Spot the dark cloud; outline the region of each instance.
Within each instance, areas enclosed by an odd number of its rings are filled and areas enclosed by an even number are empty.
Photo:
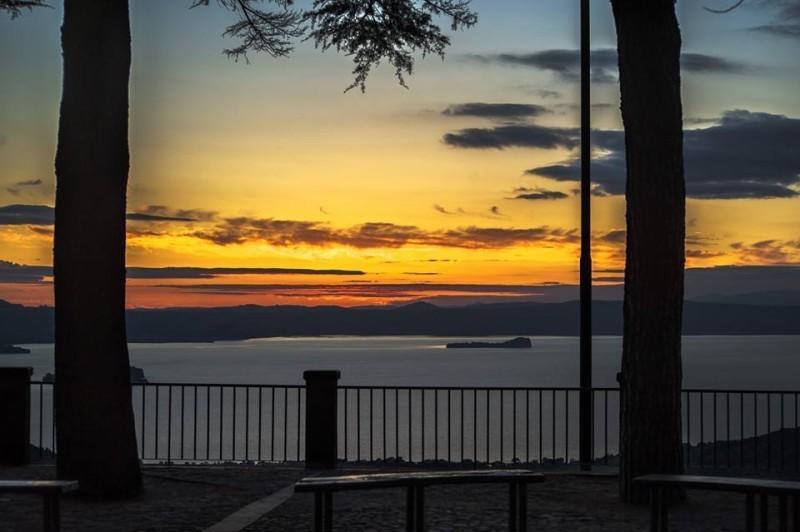
[[[747,262],[752,262],[776,264],[785,264],[794,262],[800,250],[800,239],[793,241],[785,241],[774,239],[769,239],[747,244],[740,242],[733,243],[730,247],[736,251],[742,261]]]
[[[574,129],[556,128],[547,127],[532,124],[524,125],[507,125],[488,128],[468,128],[445,134],[443,138],[444,143],[454,147],[463,148],[490,149],[502,149],[512,147],[522,147],[546,149],[564,148],[573,149],[579,145],[579,140]]]
[[[601,234],[594,237],[599,241],[610,244],[625,244],[626,240],[626,230],[622,229],[615,229]]]
[[[510,199],[529,200],[533,201],[540,200],[556,200],[568,198],[568,195],[560,191],[550,190],[539,188],[534,188],[520,187],[514,190],[514,197]]]
[[[566,81],[577,81],[580,76],[580,55],[578,50],[564,49],[551,49],[532,53],[511,53],[484,55],[472,55],[468,57],[475,61],[505,65],[529,67],[551,72]],[[747,69],[744,65],[716,56],[689,52],[682,54],[682,67],[685,71],[695,73],[717,73],[726,74],[743,72]],[[600,83],[612,83],[617,81],[617,54],[615,49],[596,49],[591,52],[591,77],[593,82]]]
[[[498,216],[500,217],[505,216],[501,211],[499,207],[497,206],[490,206],[489,211],[490,215],[494,216]]]
[[[53,225],[55,217],[55,213],[53,208],[45,205],[35,205],[13,204],[0,207],[0,225],[25,225],[42,226]]]
[[[147,221],[151,222],[166,221],[190,222],[195,220],[191,218],[186,218],[169,216],[165,216],[143,213],[128,213],[125,218],[130,221]]]
[[[150,279],[207,279],[230,275],[320,275],[353,276],[365,275],[364,271],[358,270],[326,269],[284,268],[212,268],[190,267],[168,267],[160,268],[128,267],[127,272],[127,278]]]
[[[209,221],[215,218],[217,214],[215,211],[211,211],[199,209],[175,209],[162,205],[149,205],[133,213],[129,213],[126,217],[130,220],[149,221]]]
[[[237,275],[300,275],[323,276],[363,276],[366,272],[359,270],[327,269],[283,268],[214,268],[192,267],[167,267],[159,268],[137,267],[130,267],[126,269],[128,279],[214,279],[226,276]],[[52,268],[47,266],[22,265],[0,260],[0,283],[39,283],[45,281],[45,278],[53,275]]]
[[[549,112],[547,108],[542,106],[530,104],[506,103],[494,103],[473,102],[461,104],[451,105],[442,112],[443,115],[453,117],[477,117],[501,120],[522,120],[527,118],[536,117]]]
[[[19,181],[15,183],[10,187],[6,188],[7,192],[11,193],[12,195],[17,196],[22,192],[20,189],[39,187],[44,182],[40,179],[35,179],[33,180],[27,180]]]
[[[738,110],[726,112],[716,124],[706,128],[686,130],[684,134],[684,152],[688,196],[701,199],[781,198],[795,197],[800,194],[800,150],[796,149],[794,139],[800,138],[800,119],[772,114]],[[592,138],[602,153],[592,161],[592,179],[606,194],[623,194],[625,183],[624,133],[620,131],[595,131]],[[578,181],[580,173],[580,161],[576,158],[563,163],[528,169],[526,174],[544,177],[559,181]]]
[[[767,2],[766,5],[774,5],[782,7],[776,14],[774,20],[770,23],[750,28],[751,31],[757,32],[777,37],[787,38],[800,39],[800,3],[796,2]]]
[[[0,207],[0,225],[17,225],[46,226],[53,225],[55,220],[55,211],[53,207],[42,205],[13,204]],[[170,210],[165,207],[157,206],[149,206],[142,212],[127,213],[126,219],[130,221],[157,222],[182,222],[203,221],[212,220],[215,214],[211,211],[193,210]]]
[[[507,247],[522,244],[576,242],[578,237],[575,229],[569,230],[544,226],[531,228],[463,227],[447,230],[427,231],[416,226],[379,222],[372,222],[341,229],[333,228],[323,222],[262,219],[241,217],[227,219],[208,230],[195,231],[192,235],[219,245],[243,244],[249,242],[263,242],[274,246],[289,247],[300,245],[320,246],[341,245],[359,248],[397,248],[407,246],[430,246],[475,249]]]

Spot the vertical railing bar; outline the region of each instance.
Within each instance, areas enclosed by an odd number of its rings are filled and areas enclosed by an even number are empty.
[[[168,422],[167,431],[167,463],[171,463],[171,452],[172,442],[171,438],[172,428],[172,392],[173,386],[168,384],[168,409],[167,424]]]
[[[223,386],[219,386],[219,448],[219,460],[222,461],[223,459],[223,442],[224,420],[224,390]]]
[[[513,415],[512,424],[512,463],[517,457],[517,394],[517,390],[512,390],[512,417]]]
[[[146,459],[145,443],[146,413],[146,393],[147,385],[143,383],[142,388],[142,413],[141,430],[142,460]]]
[[[283,462],[288,462],[288,388],[284,387],[284,442],[283,446],[284,454]]]
[[[43,387],[43,383],[39,383],[39,423],[39,458],[42,459],[44,450],[43,447]]]
[[[275,461],[275,446],[276,442],[275,433],[276,420],[275,411],[275,386],[271,386],[271,422],[270,445],[270,461],[273,462]]]
[[[184,436],[185,414],[185,385],[182,384],[180,387],[181,391],[181,418],[180,441],[180,459],[183,460],[184,458]]]
[[[758,405],[758,395],[755,391],[753,394],[754,414],[754,425],[753,446],[754,450],[753,457],[753,465],[755,469],[758,469]]]
[[[604,464],[608,466],[608,459],[609,461],[608,452],[608,390],[604,390]]]
[[[717,396],[718,396],[717,392],[713,392],[713,455],[713,467],[716,468],[718,464],[717,455],[717,424]]]
[[[744,426],[744,393],[739,393],[740,401],[740,460],[740,467],[743,468],[744,466],[744,441],[745,437]]]
[[[730,392],[726,392],[726,433],[727,441],[726,450],[727,458],[726,460],[727,468],[731,468],[731,444],[730,421],[731,419],[730,414]]]
[[[360,406],[361,388],[356,389],[356,428],[357,452],[356,461],[361,461],[361,432],[360,428],[361,424],[361,410]]]
[[[500,399],[500,437],[499,462],[502,463],[504,462],[504,390],[500,389],[499,391]]]
[[[373,430],[374,420],[373,406],[374,402],[374,389],[370,387],[369,392],[370,401],[369,399],[369,432],[370,436],[369,441],[369,447],[370,461],[374,460],[373,452],[374,432]]]
[[[297,425],[296,429],[297,439],[297,452],[296,457],[298,462],[301,461],[300,455],[301,451],[301,388],[297,388]]]
[[[565,414],[566,412],[565,421],[565,465],[569,465],[569,390],[564,390],[565,400]]]
[[[465,457],[465,428],[464,430],[465,422],[464,399],[464,391],[463,387],[460,391],[460,415],[461,419],[460,428],[461,432],[460,443],[460,455],[461,461],[463,464]]]
[[[781,420],[780,445],[780,469],[783,470],[784,466],[784,443],[785,415],[784,394],[780,392],[779,396],[781,404],[780,407],[781,416]]]
[[[795,472],[800,472],[800,424],[798,424],[798,399],[799,395],[795,391],[794,396],[794,421],[795,429],[794,433],[795,445]],[[800,511],[797,506],[800,505],[800,498],[794,498],[795,510],[795,518],[800,525]]]
[[[700,391],[700,443],[699,447],[700,453],[700,467],[703,468],[704,466],[704,449],[705,451],[704,439],[704,393]]]
[[[258,389],[258,444],[257,459],[260,463],[262,459],[262,428],[263,406],[263,386],[259,386]]]
[[[197,433],[198,421],[197,396],[198,398],[197,389],[197,383],[193,387],[193,447],[193,460],[196,461],[197,459]]]
[[[344,391],[344,421],[343,419],[344,427],[343,431],[344,439],[344,457],[345,461],[349,461],[348,446],[348,438],[349,434],[348,429],[348,404],[349,394],[348,396],[349,389],[345,388]]]
[[[250,387],[244,387],[245,395],[245,461],[249,463],[249,438],[250,416]]]
[[[530,390],[526,390],[526,425],[525,423],[526,431],[526,463],[530,463]]]
[[[158,436],[159,430],[159,417],[160,389],[160,385],[156,385],[155,388],[156,392],[155,407],[155,452],[154,459],[158,461],[159,455],[158,451],[159,447],[159,440]]]
[[[538,435],[539,442],[538,443],[539,458],[538,462],[541,467],[543,460],[543,391],[539,388],[538,395],[538,422],[539,426]]]
[[[434,452],[434,460],[438,461],[439,440],[438,423],[438,419],[439,389],[437,388],[434,392]]]
[[[211,398],[211,387],[207,385],[206,388],[206,429],[207,427],[206,436],[206,460],[208,461],[210,458],[210,424],[211,414],[210,410]]]
[[[237,410],[237,393],[238,387],[234,386],[231,386],[232,398],[232,439],[232,443],[231,460],[234,461],[236,460],[236,430],[237,418],[236,414]]]
[[[452,462],[451,445],[451,396],[452,390],[447,389],[447,428],[448,458],[448,462]]]
[[[473,463],[477,465],[477,427],[478,429],[477,420],[477,396],[478,390],[473,388]]]
[[[766,429],[767,457],[767,470],[770,471],[771,469],[771,450],[772,446],[771,437],[771,395],[768,391],[766,394],[767,404],[766,406],[767,410],[767,425]]]
[[[556,430],[556,393],[555,389],[551,390],[552,405],[552,432],[551,436],[552,444],[552,456],[554,465],[556,461],[556,442],[555,438]]]
[[[383,413],[383,455],[383,459],[386,460],[386,388],[383,388],[383,397],[381,400],[381,410]]]
[[[488,388],[486,391],[486,459],[487,464],[491,463],[490,458],[490,408],[491,398],[490,391]]]
[[[425,389],[421,389],[421,463],[425,463]]]
[[[408,440],[409,444],[408,448],[409,456],[409,463],[413,463],[413,451],[412,432],[413,428],[412,419],[412,390],[408,388],[407,392],[408,400]]]
[[[399,447],[399,389],[395,388],[395,426],[395,450],[396,454],[395,459],[399,462],[401,455]]]
[[[692,448],[691,437],[691,422],[692,418],[691,413],[692,413],[691,406],[691,392],[686,392],[687,414],[687,466],[691,466],[691,452]],[[621,404],[620,409],[621,411]],[[621,396],[620,399],[621,402]]]

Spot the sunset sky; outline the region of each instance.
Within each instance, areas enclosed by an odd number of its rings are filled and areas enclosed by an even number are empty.
[[[131,90],[128,263],[130,306],[269,304],[385,304],[425,298],[445,302],[572,297],[551,287],[577,283],[579,203],[575,157],[578,149],[577,0],[474,0],[478,26],[455,34],[445,62],[433,57],[418,61],[407,90],[397,85],[390,67],[381,68],[369,79],[366,93],[344,90],[352,80],[350,59],[300,43],[288,60],[252,55],[250,64],[229,60],[220,52],[235,43],[220,36],[233,15],[214,5],[189,9],[191,1],[131,0],[133,63]],[[687,262],[690,267],[800,265],[800,53],[800,4],[794,0],[748,0],[742,8],[721,16],[701,7],[726,7],[728,0],[678,1],[684,41],[683,84],[688,198]],[[51,304],[53,170],[60,90],[59,1],[54,6],[0,22],[0,299],[27,304]],[[608,1],[593,1],[594,251],[597,284],[619,284],[624,255],[624,168],[613,24]],[[736,289],[750,293],[764,286],[752,279]]]

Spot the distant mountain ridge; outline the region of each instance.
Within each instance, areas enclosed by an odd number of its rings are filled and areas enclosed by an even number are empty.
[[[403,306],[348,308],[329,306],[314,307],[249,305],[232,307],[198,308],[133,309],[127,312],[129,342],[201,342],[279,336],[357,335],[364,336],[399,335],[423,335],[461,337],[490,336],[574,336],[578,334],[578,301],[563,303],[505,303],[477,304],[459,307],[441,307],[428,303],[415,303]],[[684,310],[684,335],[800,335],[800,306],[731,304],[687,301]],[[53,307],[27,307],[0,301],[0,344],[53,343]],[[618,301],[593,301],[593,334],[598,335],[620,335],[622,331],[622,304]]]

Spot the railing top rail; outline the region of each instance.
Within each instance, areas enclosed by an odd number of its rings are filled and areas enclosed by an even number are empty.
[[[338,389],[349,390],[392,390],[471,391],[522,391],[543,392],[557,391],[579,392],[581,387],[530,387],[488,386],[419,386],[397,385],[339,385]],[[306,388],[306,384],[269,384],[202,382],[158,382],[150,381],[146,383],[132,383],[132,386],[155,386],[229,388],[276,388],[297,389]],[[681,393],[726,394],[761,394],[784,395],[800,395],[800,389],[790,390],[722,388],[684,388]],[[593,387],[592,390],[596,392],[619,392],[619,387]],[[51,385],[55,383],[38,380],[33,380],[29,382],[34,385]]]

